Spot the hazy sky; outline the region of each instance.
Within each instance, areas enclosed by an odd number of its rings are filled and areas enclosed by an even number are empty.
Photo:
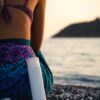
[[[49,37],[54,34],[58,32],[63,28],[68,25],[75,22],[79,22],[88,21],[92,20],[97,17],[100,17],[100,0],[47,0],[46,7],[45,25],[45,37]]]

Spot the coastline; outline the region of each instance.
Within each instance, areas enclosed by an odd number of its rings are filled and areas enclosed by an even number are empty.
[[[88,87],[82,86],[68,85],[55,84],[52,89],[49,96],[48,95],[47,100],[100,100],[100,86],[99,88],[97,87]]]

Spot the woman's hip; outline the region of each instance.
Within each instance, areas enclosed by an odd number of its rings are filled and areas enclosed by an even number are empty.
[[[26,94],[26,98],[29,94],[30,96],[31,98],[31,93],[30,88],[28,75],[27,68],[26,60],[27,58],[35,56],[34,52],[30,46],[30,45],[26,44],[29,42],[25,41],[23,41],[8,39],[10,40],[0,40],[0,98],[6,97],[10,97],[14,99],[17,98],[19,99],[20,98],[24,95],[24,97]],[[23,93],[24,91],[24,94]]]
[[[11,62],[12,63],[16,63],[19,59],[24,58],[22,59],[26,59],[30,57],[34,57],[35,55],[35,54],[33,50],[30,46],[26,45],[22,45],[14,43],[0,43],[0,64],[5,63]]]
[[[1,41],[0,39],[0,78],[1,76],[0,81],[0,96],[6,95],[12,96],[17,95],[15,96],[20,95],[22,95],[24,90],[24,96],[25,94],[27,95],[28,93],[31,98],[30,93],[30,88],[28,76],[26,60],[27,58],[34,57],[35,55],[39,58],[41,70],[42,70],[43,81],[44,81],[45,92],[48,94],[52,87],[53,83],[53,77],[52,73],[43,56],[41,51],[35,52],[33,50],[29,44],[30,41],[19,41],[18,39],[17,43],[15,40],[11,42],[7,41]],[[12,95],[10,94],[15,93]],[[20,89],[20,93],[19,91]],[[2,95],[1,94],[2,92]]]

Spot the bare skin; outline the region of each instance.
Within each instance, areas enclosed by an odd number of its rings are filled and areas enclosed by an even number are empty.
[[[36,51],[40,50],[42,41],[43,40],[44,26],[45,12],[46,0],[30,0],[28,3],[27,7],[31,9],[33,12],[34,18],[32,24],[32,26],[29,18],[24,12],[21,11],[21,10],[10,7],[8,8],[10,13],[12,17],[12,20],[10,24],[7,24],[4,20],[0,14],[0,39],[14,39],[16,38],[27,39],[31,41],[31,47]],[[23,0],[6,0],[4,1],[8,4],[14,4],[23,5],[25,1]]]
[[[36,7],[34,14],[34,20],[32,24],[31,31],[32,31],[31,38],[31,45],[34,49],[36,51],[40,50],[42,41],[43,39],[44,28],[45,20],[45,12],[46,4],[46,0],[40,0],[40,1]]]

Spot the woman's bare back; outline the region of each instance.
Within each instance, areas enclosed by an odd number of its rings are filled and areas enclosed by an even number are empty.
[[[29,18],[22,10],[12,7],[8,7],[8,10],[10,14],[12,19],[10,23],[9,24],[5,22],[4,18],[3,18],[0,13],[0,39],[6,39],[19,38],[30,39],[31,29],[30,30],[31,26],[31,22]],[[19,5],[23,6],[23,5],[25,2],[25,0],[4,0],[5,5],[6,4],[15,5]],[[33,13],[34,11],[34,10],[38,2],[38,0],[29,0],[27,4],[27,6]]]

